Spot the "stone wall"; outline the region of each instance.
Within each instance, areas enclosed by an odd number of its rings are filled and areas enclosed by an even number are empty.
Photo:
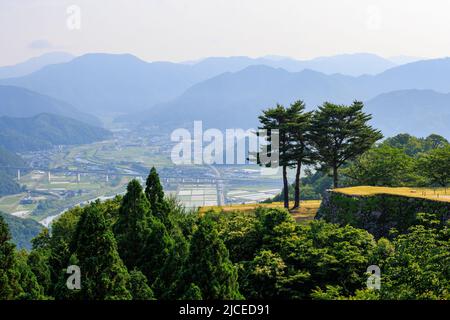
[[[418,198],[394,195],[382,194],[366,196],[360,196],[348,195],[332,191],[328,191],[324,198],[315,219],[323,219],[329,222],[337,223],[343,225],[349,224],[353,226],[367,230],[377,238],[382,237],[389,237],[389,229],[396,228],[400,233],[404,232],[412,225],[416,222],[416,217],[418,213],[426,213],[435,214],[441,223],[445,223],[450,217],[450,202],[436,201]]]

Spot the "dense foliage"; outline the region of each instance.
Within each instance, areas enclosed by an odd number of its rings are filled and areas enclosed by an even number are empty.
[[[12,215],[0,212],[0,216],[2,216],[4,220],[7,224],[9,228],[12,240],[16,245],[19,249],[24,249],[31,250],[31,240],[37,236],[40,232],[42,230],[43,226],[34,220],[30,219],[24,219],[16,217]]]
[[[393,187],[446,187],[450,185],[450,143],[441,136],[433,134],[425,138],[419,138],[406,134],[400,134],[390,138],[374,146],[352,161],[343,166],[339,175],[342,187],[361,185]],[[307,167],[304,175],[300,180],[301,185],[300,198],[304,200],[322,199],[325,191],[332,187],[332,180],[326,171],[313,171]],[[289,199],[294,200],[295,182],[289,186]],[[283,190],[279,195],[264,202],[282,201],[284,194]]]
[[[418,138],[405,134],[401,134],[394,137],[387,139],[379,145],[372,148],[359,157],[348,166],[342,172],[346,179],[346,185],[363,185],[397,187],[404,186],[421,187],[447,187],[450,183],[450,144],[446,139],[438,135],[433,134],[425,138]]]
[[[402,233],[394,233],[390,240],[383,238],[377,240],[368,231],[347,225],[341,226],[318,219],[307,224],[297,224],[285,209],[258,208],[253,212],[209,212],[202,214],[186,211],[171,198],[157,197],[158,206],[151,208],[152,194],[156,189],[160,195],[159,182],[153,169],[152,179],[148,179],[147,194],[137,181],[130,182],[126,195],[102,203],[97,201],[82,208],[77,207],[67,212],[54,222],[51,233],[45,228],[33,241],[33,250],[29,253],[16,250],[11,242],[7,224],[0,217],[0,256],[1,262],[0,299],[133,299],[137,300],[168,299],[448,299],[450,290],[450,235],[448,223],[437,222],[437,215],[421,214],[414,225]],[[381,290],[367,289],[367,267],[378,264],[382,271]],[[70,290],[65,284],[69,276],[66,271],[70,265],[80,266],[81,275],[81,289]]]
[[[368,124],[372,116],[363,112],[363,103],[355,100],[352,105],[338,105],[326,102],[314,112],[305,112],[305,105],[300,99],[287,107],[277,104],[276,107],[263,110],[259,118],[261,126],[258,128],[266,131],[259,131],[258,135],[265,138],[268,146],[264,145],[254,158],[259,165],[269,167],[282,167],[283,187],[281,195],[285,208],[289,208],[290,195],[292,192],[294,203],[293,209],[299,208],[303,192],[301,189],[301,172],[304,165],[313,166],[318,170],[327,174],[331,173],[333,186],[338,187],[340,175],[340,169],[367,151],[379,140],[383,137],[380,131],[373,128]],[[291,191],[288,183],[287,168],[296,168],[295,179]]]

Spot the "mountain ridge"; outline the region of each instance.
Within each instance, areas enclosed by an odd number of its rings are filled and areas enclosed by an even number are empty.
[[[100,126],[101,124],[100,120],[94,116],[80,111],[68,103],[21,87],[0,85],[0,116],[21,117],[30,117],[42,113],[50,113],[69,117],[93,125]]]
[[[72,60],[75,56],[69,53],[63,52],[49,52],[39,56],[33,57],[25,61],[18,63],[14,65],[0,67],[0,79],[9,78],[19,77],[27,75],[40,69],[48,65],[53,64],[64,63]]]
[[[430,60],[415,62],[399,67],[394,68],[375,76],[366,75],[358,77],[345,76],[340,74],[326,75],[316,71],[306,70],[296,73],[291,73],[281,69],[276,69],[266,66],[252,66],[235,73],[225,73],[192,86],[180,96],[172,101],[157,105],[144,112],[138,114],[120,117],[117,121],[138,121],[145,125],[150,124],[154,125],[160,123],[163,127],[166,123],[175,125],[202,119],[207,126],[220,128],[226,126],[249,128],[257,126],[257,115],[265,108],[272,106],[277,103],[288,104],[299,99],[304,100],[309,111],[326,101],[342,104],[348,104],[355,100],[368,101],[382,94],[389,92],[416,89],[450,92],[450,59],[440,59],[436,61]],[[399,80],[406,76],[410,88]],[[390,79],[398,79],[388,85]],[[440,81],[432,81],[438,77]],[[438,114],[430,116],[438,118]],[[239,112],[240,117],[234,117]],[[428,64],[432,67],[427,70]]]
[[[107,139],[111,137],[111,133],[105,129],[89,125],[74,119],[47,113],[42,113],[32,117],[26,118],[0,117],[0,146],[10,151],[27,151],[47,149],[57,145],[68,145],[85,144]]]
[[[301,61],[292,59],[272,60],[263,58],[237,57],[210,57],[191,64],[176,63],[160,61],[147,62],[130,54],[118,54],[90,53],[75,58],[66,63],[49,65],[31,74],[22,77],[6,79],[0,79],[0,84],[23,87],[69,103],[78,109],[85,112],[134,112],[144,110],[153,105],[170,101],[176,98],[193,85],[227,72],[237,72],[254,65],[267,65],[274,68],[282,68],[288,71],[298,71],[316,68],[331,74],[350,68],[353,64],[349,62],[336,62],[341,56],[321,58],[319,62],[315,60]],[[384,70],[394,64],[385,59],[374,55],[368,55],[385,66],[378,71]],[[345,59],[364,59],[368,54],[347,55]],[[362,64],[361,68],[369,64]]]

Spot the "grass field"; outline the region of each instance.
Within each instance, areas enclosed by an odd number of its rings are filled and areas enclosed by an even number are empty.
[[[384,187],[362,186],[356,186],[358,187],[341,188],[333,189],[333,192],[336,192],[348,195],[361,196],[379,195],[380,194],[395,195],[409,197],[420,198],[438,201],[450,202],[450,189],[438,188],[434,189],[428,188],[416,188],[402,187],[394,188]]]
[[[234,211],[247,212],[255,211],[254,210],[259,207],[270,208],[283,208],[283,202],[273,202],[275,203],[262,204],[264,203],[252,204],[241,204],[222,206],[209,206],[201,207],[199,210],[200,213],[204,213],[211,210],[215,212],[230,212]],[[320,206],[321,200],[309,200],[307,201],[302,201],[299,208],[295,210],[290,211],[292,215],[297,222],[302,222],[312,220],[315,216]]]

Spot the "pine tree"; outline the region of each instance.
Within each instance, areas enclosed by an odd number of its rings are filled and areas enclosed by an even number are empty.
[[[76,230],[74,237],[74,245],[75,249],[74,253],[77,257],[81,273],[81,287],[80,298],[88,300],[130,299],[131,295],[127,289],[129,279],[129,275],[117,251],[117,245],[112,232],[109,222],[106,220],[99,207],[101,203],[94,203],[84,209]]]
[[[267,136],[264,137],[268,144],[266,155],[278,155],[278,159],[272,157],[272,164],[264,163],[260,160],[264,154],[261,152],[257,154],[257,163],[263,166],[281,167],[282,169],[283,183],[284,207],[289,209],[289,185],[287,177],[287,169],[296,165],[288,151],[292,148],[291,142],[289,139],[288,131],[289,127],[288,126],[290,114],[284,106],[277,104],[276,108],[271,108],[264,110],[262,115],[259,116],[259,120],[262,125],[258,128],[261,130],[266,130]],[[277,134],[278,135],[279,144],[277,146],[272,140],[272,136]],[[257,133],[262,136],[262,131]],[[274,131],[278,129],[278,133]]]
[[[341,166],[362,154],[373,146],[375,142],[379,140],[383,137],[380,131],[374,129],[367,123],[371,120],[371,116],[366,114],[362,111],[363,107],[363,102],[355,101],[352,105],[348,106],[342,105],[337,105],[327,102],[322,105],[314,114],[311,127],[311,139],[317,158],[322,165],[322,170],[331,169],[333,176],[334,187],[338,188],[338,171]]]
[[[238,289],[237,270],[230,260],[228,251],[220,237],[212,219],[208,217],[204,217],[199,219],[198,228],[194,234],[191,242],[190,253],[186,266],[186,272],[184,276],[185,283],[194,283],[200,290],[203,299],[240,299],[242,297]]]
[[[311,165],[314,161],[314,155],[311,147],[309,138],[312,118],[312,112],[305,112],[305,105],[303,101],[299,100],[290,105],[286,112],[288,115],[288,122],[287,129],[290,147],[287,151],[287,157],[293,161],[296,166],[296,170],[294,186],[294,204],[293,209],[300,207],[300,178],[302,165]]]

